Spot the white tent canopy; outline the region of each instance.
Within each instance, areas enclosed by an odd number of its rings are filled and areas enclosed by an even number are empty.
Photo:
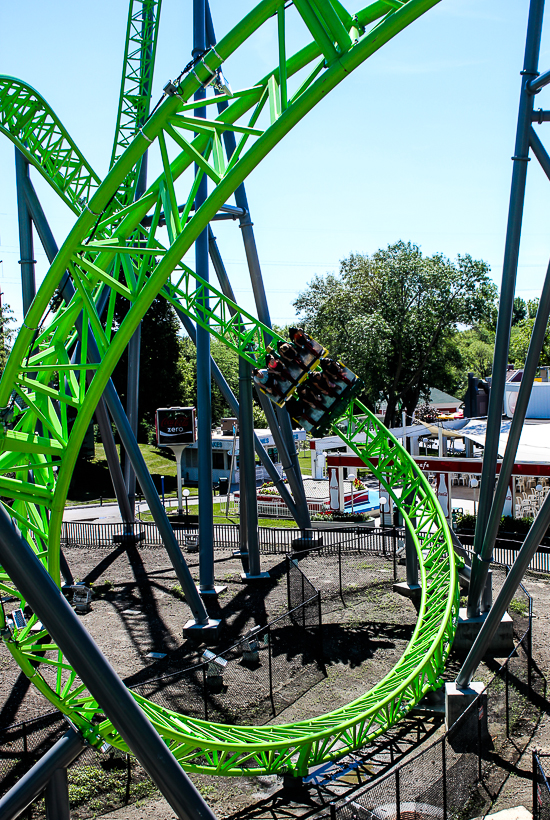
[[[521,435],[515,460],[517,462],[550,462],[550,424],[524,424]],[[487,428],[487,419],[470,419],[458,430],[454,424],[452,430],[443,425],[446,435],[465,437],[484,447]],[[506,419],[501,421],[498,456],[503,457],[512,421]],[[437,426],[429,425],[430,431],[437,433]]]

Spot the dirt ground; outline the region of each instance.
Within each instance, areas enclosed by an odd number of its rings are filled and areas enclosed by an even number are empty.
[[[174,573],[163,549],[155,548],[129,552],[101,550],[68,549],[66,554],[75,578],[94,584],[94,599],[91,611],[82,617],[85,624],[122,678],[130,685],[187,667],[198,660],[204,648],[183,635],[182,628],[190,616]],[[336,561],[302,562],[303,571],[323,592],[325,674],[270,721],[283,724],[327,712],[356,698],[383,676],[396,663],[413,631],[416,613],[412,603],[392,592],[393,568],[390,560],[369,554],[350,569],[344,581],[350,593],[344,608],[328,590],[335,587]],[[210,616],[223,619],[224,627],[214,649],[225,649],[252,626],[269,622],[288,609],[284,556],[262,556],[262,569],[270,571],[271,579],[265,583],[243,584],[240,577],[242,565],[229,551],[216,553],[216,583],[227,587],[219,595],[205,598]],[[283,790],[282,779],[275,777],[245,778],[219,778],[191,775],[191,779],[219,817],[254,817],[305,816],[316,812],[332,798],[330,792],[314,785],[295,794]],[[29,685],[5,649],[0,654],[0,727],[49,712],[50,705]],[[501,790],[493,810],[519,805],[531,806],[530,751],[534,747],[550,753],[550,705],[534,736]],[[550,670],[550,577],[531,573],[524,582],[534,601],[533,655],[544,675]],[[443,731],[440,717],[412,718],[391,732],[392,747],[405,756]],[[112,820],[168,820],[176,817],[163,798],[152,798],[104,815]],[[365,753],[364,777],[389,764],[387,737]],[[337,797],[357,783],[358,774],[346,774],[331,792]],[[480,667],[476,679],[489,680],[494,664]],[[198,579],[198,557],[187,556],[194,576]],[[449,665],[449,680],[454,677],[460,661],[454,657]],[[148,657],[150,652],[167,654],[162,660]],[[502,583],[504,573],[496,573],[495,588]]]

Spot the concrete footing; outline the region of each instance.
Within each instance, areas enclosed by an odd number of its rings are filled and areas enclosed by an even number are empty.
[[[270,572],[260,572],[259,574],[255,575],[245,572],[241,572],[241,580],[244,582],[267,581],[271,580]]]
[[[192,637],[205,643],[215,643],[219,636],[219,630],[222,620],[209,618],[207,624],[199,624],[194,620],[190,620],[183,626],[183,632],[185,637]]]
[[[227,590],[227,585],[216,585],[209,589],[202,589],[198,588],[199,593],[201,596],[205,596],[218,595]]]
[[[480,630],[487,616],[486,612],[474,618],[468,618],[466,608],[460,608],[457,629],[453,645],[454,650],[461,653],[467,653],[470,649]],[[487,654],[495,657],[507,657],[514,648],[513,627],[513,621],[509,614],[505,613],[497,630],[487,649]]]
[[[485,684],[481,682],[471,682],[469,687],[462,689],[457,687],[454,681],[445,683],[445,716],[446,728],[449,729],[458,720],[477,697],[485,691]],[[481,700],[481,708],[484,712],[480,715],[479,710],[474,708],[467,725],[472,724],[471,730],[474,730],[474,725],[477,726],[477,721],[481,719],[485,728],[483,735],[486,736],[487,716],[487,695],[483,694]],[[471,735],[471,731],[464,733]],[[472,737],[476,737],[475,733]]]
[[[418,584],[413,585],[406,582],[393,583],[393,591],[402,596],[410,599],[416,602],[420,601],[422,592],[422,587]]]

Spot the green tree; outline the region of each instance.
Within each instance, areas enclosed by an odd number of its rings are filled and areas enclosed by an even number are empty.
[[[516,325],[528,317],[528,307],[524,299],[518,296],[514,298],[512,317],[512,326]]]
[[[385,423],[390,426],[395,423],[399,406],[411,414],[421,396],[427,396],[431,387],[446,387],[439,382],[444,377],[447,357],[451,354],[456,368],[459,359],[452,339],[459,324],[470,325],[490,317],[497,289],[488,277],[488,264],[465,255],[452,262],[439,253],[425,258],[416,245],[400,241],[371,255],[353,254],[341,262],[339,274],[317,275],[294,303],[311,335],[324,343],[332,354],[346,362],[365,382],[365,397],[372,407],[381,397],[387,402]]]
[[[11,349],[13,339],[16,332],[14,325],[16,321],[14,316],[13,311],[8,303],[0,303],[0,375],[3,371]]]
[[[185,374],[181,365],[181,326],[171,305],[165,299],[158,297],[152,304],[141,323],[140,379],[139,392],[139,412],[140,424],[138,434],[138,440],[147,442],[155,420],[155,412],[158,407],[183,405],[185,394]],[[128,359],[126,350],[116,367],[113,376],[119,394],[125,404],[127,389],[127,365]],[[122,321],[123,316],[117,311],[114,316],[118,322]],[[127,303],[121,300],[117,303],[123,311]]]
[[[457,395],[461,395],[467,390],[467,375],[470,371],[480,378],[485,378],[491,374],[494,350],[494,331],[485,325],[480,324],[458,332],[455,337],[455,342],[461,357],[461,374],[460,382],[457,388]]]

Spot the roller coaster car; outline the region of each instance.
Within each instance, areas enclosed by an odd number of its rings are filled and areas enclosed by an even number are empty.
[[[254,370],[254,381],[257,387],[279,406],[284,407],[287,400],[297,388],[299,384],[307,379],[311,370],[327,352],[323,346],[311,338],[300,328],[291,328],[289,332],[291,342],[278,341],[276,350],[271,347],[267,347],[265,367]]]
[[[323,358],[321,362],[321,368],[310,373],[306,381],[299,385],[296,391],[296,395],[288,400],[285,405],[294,421],[308,431],[317,436],[326,434],[330,429],[332,422],[339,417],[352,398],[362,391],[364,384],[352,371],[340,362],[331,359]]]

